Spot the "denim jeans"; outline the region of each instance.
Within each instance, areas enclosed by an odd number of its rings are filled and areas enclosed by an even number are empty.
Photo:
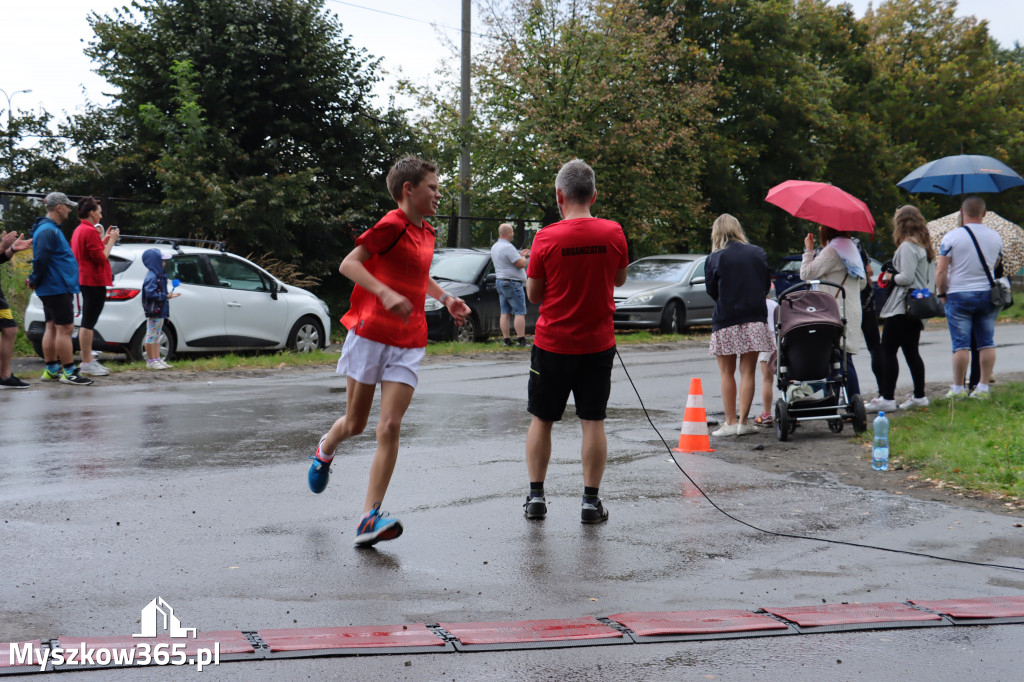
[[[991,302],[990,290],[979,291],[949,293],[946,298],[945,308],[948,326],[951,337],[953,351],[970,350],[973,332],[978,350],[994,347],[994,323],[999,311]]]
[[[518,281],[499,279],[496,283],[499,296],[500,308],[501,314],[526,315],[527,311],[524,284]]]

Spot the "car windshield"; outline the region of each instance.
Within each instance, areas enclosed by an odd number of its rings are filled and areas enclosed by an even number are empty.
[[[776,271],[786,273],[790,272],[797,273],[800,271],[802,262],[801,260],[786,260],[781,263]]]
[[[439,251],[434,254],[430,269],[430,276],[436,280],[447,280],[468,283],[476,282],[481,270],[490,259],[490,253],[449,252]]]
[[[667,281],[677,282],[682,280],[692,267],[694,261],[685,261],[670,259],[658,259],[643,259],[630,264],[627,271],[627,280],[642,281]]]

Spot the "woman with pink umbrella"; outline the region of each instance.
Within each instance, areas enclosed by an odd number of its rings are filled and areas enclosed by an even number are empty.
[[[837,187],[826,183],[806,181],[786,181],[770,190],[765,200],[786,210],[792,215],[818,223],[821,251],[815,252],[815,235],[809,232],[804,240],[804,250],[800,272],[801,280],[825,280],[840,285],[845,292],[846,344],[847,356],[847,387],[850,396],[860,394],[859,382],[851,356],[866,346],[861,329],[862,313],[859,292],[866,287],[866,272],[857,244],[849,237],[852,232],[873,232],[874,220],[868,208],[863,202]]]

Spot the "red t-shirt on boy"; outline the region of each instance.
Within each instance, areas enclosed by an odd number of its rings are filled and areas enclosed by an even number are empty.
[[[533,344],[545,351],[569,355],[589,354],[606,350],[615,345],[613,317],[615,306],[613,298],[614,278],[617,271],[628,266],[627,244],[621,227],[617,222],[596,218],[577,218],[554,223],[539,231],[531,246],[527,277],[544,281],[544,292]]]
[[[387,310],[374,294],[356,285],[350,298],[350,309],[341,319],[342,324],[350,331],[361,337],[400,348],[419,348],[427,346],[427,328],[424,307],[430,266],[434,249],[434,230],[425,220],[422,227],[412,225],[401,209],[394,209],[387,214],[373,227],[357,237],[356,244],[365,248],[373,255],[363,264],[374,277],[409,300],[413,309],[407,321]]]

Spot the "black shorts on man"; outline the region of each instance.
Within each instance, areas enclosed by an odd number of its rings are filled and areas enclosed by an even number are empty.
[[[614,346],[607,350],[592,354],[572,355],[553,353],[539,348],[535,345],[532,349],[528,393],[528,412],[545,421],[561,421],[570,393],[574,396],[577,417],[586,420],[604,420],[611,386],[611,371],[616,350]]]

